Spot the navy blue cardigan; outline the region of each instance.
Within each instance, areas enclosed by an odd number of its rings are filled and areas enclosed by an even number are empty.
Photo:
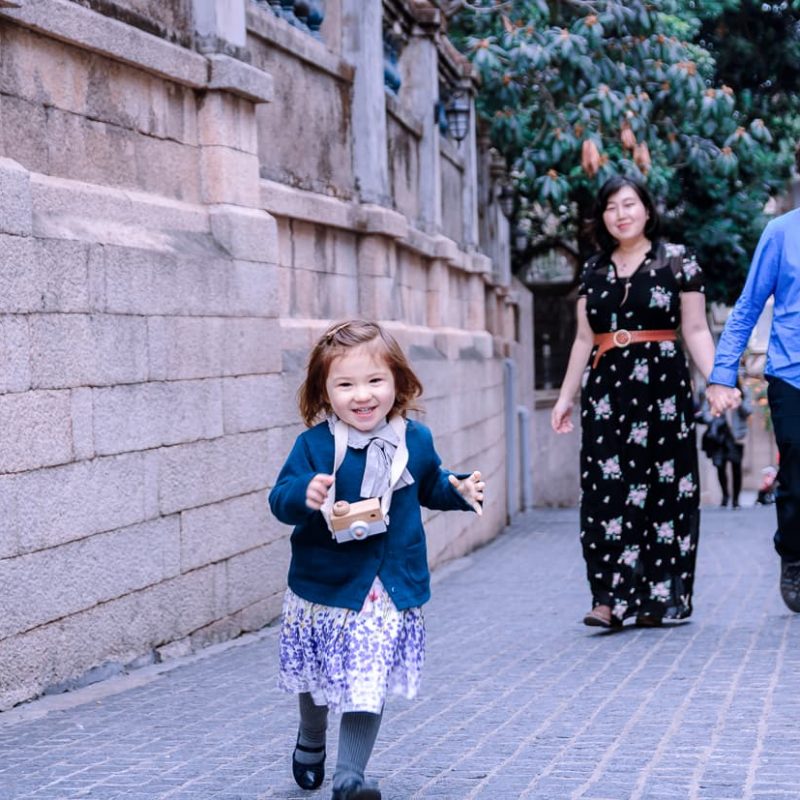
[[[441,468],[441,461],[435,450],[430,430],[419,422],[408,421],[406,435],[409,456],[408,469],[415,482],[394,492],[389,514],[390,522],[387,532],[360,540],[338,543],[334,540],[320,511],[312,510],[305,505],[306,488],[315,474],[332,472],[334,457],[334,439],[325,421],[299,435],[269,495],[270,510],[280,521],[295,526],[291,538],[292,556],[287,583],[294,593],[307,600],[330,606],[360,610],[374,578],[378,575],[398,609],[420,606],[430,598],[430,583],[425,536],[421,516],[421,505],[439,510],[473,510],[449,482],[450,472]],[[336,500],[358,501],[365,466],[366,448],[358,450],[349,448],[336,476]]]

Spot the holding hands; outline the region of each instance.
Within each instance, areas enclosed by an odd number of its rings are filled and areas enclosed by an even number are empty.
[[[709,384],[706,389],[706,398],[709,404],[712,414],[716,417],[720,416],[728,410],[736,409],[742,403],[742,393],[738,388],[725,386],[720,384]]]
[[[454,475],[449,475],[449,480],[451,484],[462,496],[478,515],[482,515],[482,505],[484,495],[485,483],[481,478],[481,472],[475,471],[471,475],[464,479],[460,480]]]

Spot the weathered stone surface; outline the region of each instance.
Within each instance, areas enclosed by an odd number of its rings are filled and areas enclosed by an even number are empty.
[[[295,423],[298,417],[298,411],[296,395],[297,387],[289,384],[284,375],[274,374],[270,375],[257,375],[223,379],[224,417],[225,433],[235,433],[267,429]]]
[[[94,389],[93,394],[94,446],[98,455],[121,453],[220,437],[223,432],[223,414],[222,389],[219,379],[192,381],[156,382]]]
[[[0,235],[0,312],[19,313],[42,311],[89,312],[88,283],[88,246],[83,243]]]
[[[254,318],[151,317],[148,321],[149,341],[150,378],[154,380],[172,380],[279,372],[281,368],[281,353],[275,348],[278,326],[276,321]]]
[[[279,263],[278,255],[277,226],[275,220],[265,212],[228,205],[215,205],[209,209],[209,216],[212,233],[222,248],[234,258],[265,263]]]
[[[67,616],[110,600],[161,582],[180,573],[180,528],[178,516],[173,516],[105,533],[101,533],[55,548],[51,548],[15,558],[0,560],[0,582],[3,586],[3,613],[0,617],[0,639]]]
[[[227,436],[213,440],[175,446],[159,450],[159,498],[161,513],[166,514],[224,500],[228,498],[260,490],[266,486],[269,473],[268,433],[263,432]]]
[[[69,391],[54,391],[48,392],[33,391],[16,394],[0,395],[0,474],[25,471],[70,461],[73,454],[71,428],[71,400]]]
[[[78,46],[148,70],[164,77],[198,88],[205,85],[207,78],[207,64],[203,57],[113,19],[101,15],[65,0],[26,0],[20,9],[0,12],[4,16],[32,29]]]
[[[137,454],[127,454],[122,456],[98,459],[11,475],[0,475],[0,558],[6,558],[72,541],[96,533],[141,522],[145,519],[144,508],[145,492],[143,458]]]
[[[285,535],[285,528],[276,524],[268,513],[266,495],[263,490],[181,513],[181,567],[184,572],[211,563],[224,560],[267,544]]]
[[[224,90],[254,103],[264,103],[273,99],[273,79],[268,73],[237,60],[221,54],[210,54],[208,58],[210,66],[209,89],[216,90]]]
[[[263,599],[266,595],[275,593],[284,587],[290,559],[290,549],[288,539],[284,536],[273,543],[245,552],[230,559],[228,566],[228,596],[229,610],[233,611],[245,608]]]
[[[258,156],[228,147],[211,145],[201,148],[202,201],[211,204],[230,204],[244,206],[256,206],[259,198],[258,171]]]
[[[87,385],[107,385],[144,381],[147,377],[148,348],[146,319],[117,315],[81,315],[49,314],[30,316],[32,385],[38,388],[57,388]]]
[[[0,205],[3,209],[3,213],[0,217],[0,232],[24,236],[30,235],[32,228],[32,211],[30,187],[30,177],[28,171],[16,162],[8,158],[0,158]]]
[[[26,391],[31,385],[31,379],[29,333],[28,320],[23,316],[0,315],[0,393]]]
[[[37,628],[19,636],[0,641],[0,707],[7,708],[52,686],[75,680],[97,665],[114,664],[120,667],[133,661],[164,641],[179,640],[213,619],[218,619],[225,613],[225,569],[223,565],[214,565],[160,583],[151,588],[132,593],[64,618],[55,623]]]

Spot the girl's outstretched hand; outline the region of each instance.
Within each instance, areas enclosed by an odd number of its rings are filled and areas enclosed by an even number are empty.
[[[475,471],[471,475],[461,481],[454,475],[449,475],[449,480],[451,484],[473,508],[479,516],[483,513],[481,504],[483,500],[485,484],[481,479],[481,472]]]
[[[317,474],[311,480],[306,490],[306,504],[310,509],[318,510],[322,507],[328,494],[328,490],[333,483],[334,477],[328,474]]]

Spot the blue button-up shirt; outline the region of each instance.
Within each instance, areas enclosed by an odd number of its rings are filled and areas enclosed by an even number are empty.
[[[708,382],[735,387],[740,358],[768,298],[774,295],[774,307],[765,370],[765,374],[777,377],[800,389],[800,209],[796,209],[773,220],[766,226],[755,252],[744,288],[727,321],[718,345],[714,367]]]

